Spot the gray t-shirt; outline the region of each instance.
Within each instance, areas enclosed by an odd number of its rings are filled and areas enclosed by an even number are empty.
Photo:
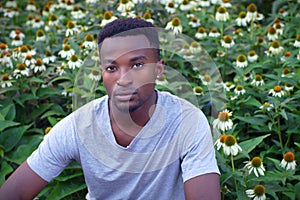
[[[111,128],[108,107],[108,96],[97,99],[80,108],[59,122],[45,137],[39,147],[27,160],[30,167],[42,178],[48,182],[61,173],[64,168],[74,159],[81,164],[88,189],[87,199],[152,199],[184,199],[183,182],[197,176],[208,173],[219,173],[209,125],[205,116],[200,110],[185,100],[181,99],[166,92],[158,92],[158,98],[155,110],[151,118],[127,147],[120,146],[116,141]]]

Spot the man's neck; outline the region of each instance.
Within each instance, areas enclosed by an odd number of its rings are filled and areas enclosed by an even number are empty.
[[[123,132],[130,135],[130,136],[135,137],[138,133],[147,123],[149,121],[155,110],[157,98],[157,93],[156,90],[146,103],[136,110],[132,112],[126,112],[118,110],[112,103],[109,104],[110,110],[110,117],[112,126],[116,128],[116,127]]]

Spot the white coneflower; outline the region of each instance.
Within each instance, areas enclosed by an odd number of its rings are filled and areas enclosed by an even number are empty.
[[[231,48],[235,43],[232,37],[228,35],[226,35],[226,37],[225,35],[221,41],[221,45],[225,48]]]
[[[17,1],[12,0],[8,0],[7,2],[6,0],[5,7],[11,8],[13,8],[17,7]]]
[[[288,59],[287,58],[291,57],[292,53],[289,51],[285,51],[287,52],[284,52],[283,56],[279,59],[283,62],[284,62]]]
[[[12,40],[11,45],[15,46],[19,46],[23,45],[23,40],[19,37],[21,36],[16,35],[18,36],[14,36],[16,37]]]
[[[30,27],[31,27],[34,21],[34,17],[32,15],[28,15],[27,18],[26,25]]]
[[[181,8],[179,9],[183,11],[187,11],[191,10],[196,7],[196,5],[194,1],[187,0],[183,0],[181,3],[179,8]]]
[[[29,67],[35,72],[33,73],[36,73],[46,71],[46,67],[41,59],[36,59],[36,62]]]
[[[200,96],[204,95],[204,92],[202,87],[198,86],[197,86],[193,88],[193,93],[198,96]]]
[[[12,77],[7,74],[3,74],[2,77],[1,81],[0,84],[1,82],[1,87],[4,88],[10,87],[13,86],[11,81]]]
[[[215,18],[217,21],[221,21],[225,22],[225,21],[229,20],[229,13],[228,13],[226,8],[222,6],[218,7]]]
[[[221,6],[224,6],[226,8],[231,8],[232,7],[232,3],[231,5],[230,0],[223,0],[221,4]]]
[[[256,156],[257,157],[253,157],[251,161],[246,161],[245,169],[246,167],[248,170],[248,174],[250,175],[253,171],[256,177],[262,176],[266,175],[264,173],[265,169],[263,165],[263,162],[260,157]]]
[[[168,83],[168,82],[167,78],[165,74],[161,74],[163,75],[157,76],[157,78],[155,82],[157,85],[167,85]]]
[[[253,188],[255,189],[250,189],[246,190],[246,193],[249,198],[253,198],[253,200],[265,200],[266,198],[266,194],[265,196],[266,191],[265,187],[262,185],[257,185]]]
[[[289,13],[283,8],[281,8],[278,10],[278,14],[282,15],[284,17],[288,16]],[[299,4],[299,1],[298,2]]]
[[[235,85],[234,84],[230,82],[227,82],[223,84],[225,90],[228,91],[229,91],[235,87]]]
[[[296,37],[294,44],[295,47],[300,48],[300,35],[299,33]]]
[[[5,53],[9,51],[8,45],[5,43],[0,43],[0,53]]]
[[[28,67],[36,62],[36,61],[31,54],[27,54],[23,60],[22,62]]]
[[[234,90],[234,93],[238,96],[243,95],[247,92],[246,91],[242,85],[237,85]]]
[[[101,22],[100,26],[102,27],[111,22],[117,19],[117,17],[113,15],[114,14],[110,11],[105,11],[107,12],[104,12],[102,21]]]
[[[256,62],[258,60],[258,56],[254,50],[252,50],[248,52],[247,58],[249,62]]]
[[[174,2],[170,1],[172,2],[168,2],[165,7],[166,11],[171,14],[175,13],[176,12],[176,8],[177,6]]]
[[[17,63],[17,67],[14,71],[13,74],[15,77],[17,79],[23,76],[29,76],[29,70],[24,63],[19,63],[18,65]]]
[[[65,36],[68,37],[76,34],[80,32],[79,28],[76,26],[75,22],[74,22],[70,20],[67,22],[66,28],[67,27]]]
[[[144,13],[143,18],[144,20],[149,22],[153,24],[154,24],[154,19],[153,21],[151,14],[149,12],[145,12],[147,13]]]
[[[275,28],[276,32],[278,35],[282,35],[283,33],[283,24],[279,22],[280,23],[276,23],[272,26]]]
[[[9,37],[13,39],[17,36],[20,36],[18,37],[22,40],[24,40],[25,36],[21,31],[17,29],[18,30],[11,31],[9,35]]]
[[[257,8],[255,4],[253,3],[252,3],[248,5],[247,10],[246,17],[248,22],[256,20],[258,12],[257,14]]]
[[[200,0],[199,5],[202,7],[210,7],[210,1],[208,0]]]
[[[117,10],[118,11],[122,13],[127,12],[125,11],[130,10],[135,6],[133,2],[129,0],[120,0],[118,5]]]
[[[23,58],[25,58],[27,54],[31,54],[30,53],[28,46],[24,45],[20,47],[19,50],[18,57]]]
[[[286,69],[285,67],[282,71],[281,77],[292,77],[295,73],[290,70],[290,69],[286,67]]]
[[[199,43],[195,41],[193,41],[190,46],[190,49],[193,54],[197,54],[197,53],[201,52],[202,49]]]
[[[272,96],[277,97],[281,97],[285,95],[284,91],[282,89],[279,85],[277,85],[273,87],[269,92],[269,94],[272,94]]]
[[[236,66],[242,68],[249,66],[248,65],[247,59],[245,55],[243,54],[239,54],[236,59]]]
[[[289,83],[285,83],[284,88],[287,92],[288,90],[288,92],[293,90],[294,88],[294,86],[293,85]]]
[[[91,34],[87,34],[84,39],[84,40],[83,44],[82,44],[84,48],[89,50],[93,50],[97,48],[97,43],[96,43],[93,35]]]
[[[243,76],[243,79],[245,82],[248,81],[248,80],[253,78],[253,77],[252,73],[248,72],[249,73],[245,73]]]
[[[181,33],[182,33],[182,27],[180,19],[178,17],[174,17],[170,22],[168,22],[165,28],[167,30],[172,30],[175,35]]]
[[[64,44],[62,50],[58,52],[58,56],[59,55],[62,57],[60,58],[65,58],[69,59],[74,53],[75,55],[75,52],[72,48],[71,50],[71,46],[68,44]]]
[[[44,20],[43,22],[39,17],[38,17],[34,18],[34,19],[32,23],[32,28],[42,28],[40,27],[44,26],[45,22],[44,24]]]
[[[53,54],[49,51],[46,51],[45,56],[43,59],[43,63],[47,64],[52,63],[56,61],[56,56],[55,55],[51,55]]]
[[[75,5],[72,11],[71,10],[71,15],[73,19],[77,20],[79,19],[83,19],[86,15],[80,8],[78,5]]]
[[[215,5],[221,5],[222,4],[222,0],[210,0],[211,3]]]
[[[220,150],[222,146],[223,148],[225,144],[224,145],[225,139],[227,135],[223,134],[218,138],[220,139],[216,140],[215,144],[213,144],[217,146],[217,150]]]
[[[211,84],[211,76],[209,75],[199,75],[199,77],[201,80],[203,84],[203,85],[207,85]]]
[[[274,105],[268,102],[266,102],[259,107],[260,109],[269,111],[274,108]]]
[[[284,49],[280,44],[280,42],[276,40],[272,42],[270,46],[269,50],[271,53],[271,54],[275,55],[281,53]]]
[[[196,28],[200,26],[200,20],[196,17],[192,17],[190,21],[189,20],[189,25],[190,25],[194,28]]]
[[[231,155],[235,156],[240,152],[238,151],[242,151],[242,148],[237,144],[236,137],[230,134],[231,135],[227,135],[224,141],[223,151],[225,155],[229,156]]]
[[[101,78],[101,73],[97,70],[91,70],[90,74],[88,75],[88,79],[89,78],[94,81],[99,81]]]
[[[65,70],[67,68],[65,63],[64,63],[60,66],[56,67],[56,73],[60,76],[61,76],[66,73]]]
[[[13,64],[11,54],[8,52],[4,52],[0,58],[0,63],[5,67],[7,67],[11,69],[13,68]]]
[[[219,57],[224,57],[226,54],[224,51],[220,50],[219,49],[216,53],[216,56]]]
[[[83,62],[82,60],[78,58],[78,56],[74,54],[74,55],[71,56],[68,62],[68,65],[70,69],[73,69],[81,67],[81,66]]]
[[[51,26],[57,26],[59,23],[59,19],[55,14],[51,14],[49,17],[48,21],[48,25]]]
[[[4,14],[3,15],[4,17],[13,18],[14,16],[18,16],[19,15],[18,11],[13,10],[9,8],[3,10]]]
[[[275,28],[272,26],[268,28],[267,38],[271,41],[277,40],[278,38],[278,37],[277,33],[276,28]]]
[[[45,41],[46,39],[45,32],[44,31],[40,29],[40,31],[39,29],[36,33],[36,41]]]
[[[253,85],[257,87],[260,86],[264,85],[264,81],[261,75],[260,74],[256,74],[253,80],[252,79],[251,85]]]
[[[241,13],[240,11],[238,18],[237,17],[236,22],[238,26],[242,26],[246,27],[247,25],[247,23],[246,12],[242,11]]]
[[[232,129],[233,125],[233,123],[231,119],[230,120],[230,116],[232,116],[232,112],[230,112],[226,109],[223,111],[219,112],[218,117],[218,118],[213,121],[213,127],[218,129],[222,131],[224,131]]]
[[[203,27],[199,27],[197,30],[197,34],[196,32],[195,37],[198,39],[202,39],[206,37],[207,37],[207,33],[205,28]]]
[[[209,36],[212,37],[216,38],[220,36],[221,35],[219,31],[218,32],[217,28],[211,28],[210,33],[209,31]]]
[[[296,165],[295,157],[294,153],[290,152],[286,152],[288,153],[285,153],[282,160],[280,164],[280,166],[286,169],[287,170],[292,170],[296,169],[297,163]]]

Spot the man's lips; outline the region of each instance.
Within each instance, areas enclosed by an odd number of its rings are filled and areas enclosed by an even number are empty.
[[[117,91],[119,92],[115,92],[114,97],[119,101],[129,101],[133,99],[137,94],[137,92],[135,91]]]

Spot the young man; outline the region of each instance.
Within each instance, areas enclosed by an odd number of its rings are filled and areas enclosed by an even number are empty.
[[[155,81],[164,71],[163,61],[159,58],[159,48],[158,33],[152,24],[140,19],[127,18],[113,21],[101,30],[98,37],[102,76],[107,95],[91,102],[74,112],[58,123],[45,138],[37,150],[13,173],[2,187],[0,193],[0,197],[6,199],[33,199],[49,181],[58,175],[72,160],[76,160],[81,164],[88,189],[87,199],[187,199],[216,200],[220,199],[219,172],[216,161],[210,128],[206,118],[200,110],[184,100],[167,93],[155,90]]]

